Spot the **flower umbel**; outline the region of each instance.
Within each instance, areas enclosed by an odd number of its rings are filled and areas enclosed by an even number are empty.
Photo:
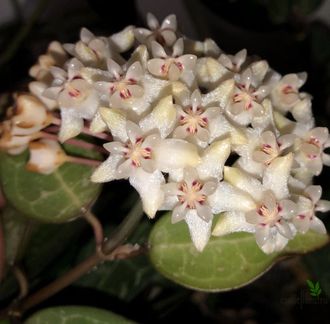
[[[245,48],[234,55],[223,53],[213,40],[207,39],[203,42],[188,40],[179,33],[175,15],[168,15],[161,24],[152,14],[147,14],[148,29],[130,26],[108,37],[97,36],[85,28],[81,29],[80,38],[75,44],[51,43],[47,51],[29,71],[34,80],[29,84],[30,94],[18,94],[0,125],[0,148],[11,154],[18,154],[28,149],[30,154],[26,169],[48,175],[65,163],[79,163],[96,167],[90,181],[102,183],[126,178],[140,195],[145,213],[152,219],[159,210],[171,210],[173,224],[183,220],[187,225],[194,245],[201,252],[210,238],[214,215],[221,213],[213,229],[213,235],[218,236],[234,232],[248,232],[254,234],[258,245],[264,253],[280,252],[298,232],[304,234],[309,230],[326,233],[325,227],[316,213],[330,210],[330,203],[321,199],[322,187],[312,185],[313,177],[321,173],[324,165],[330,165],[329,155],[323,151],[330,146],[329,131],[323,127],[315,127],[312,111],[311,95],[300,91],[306,80],[306,73],[293,73],[282,76],[268,66],[268,62],[248,56]],[[69,156],[61,144],[65,142],[91,149],[97,148],[103,155],[103,161],[90,160],[77,156]],[[73,138],[82,134],[97,138],[97,143]]]

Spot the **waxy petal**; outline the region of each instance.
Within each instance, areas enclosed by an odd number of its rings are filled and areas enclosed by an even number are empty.
[[[122,160],[122,156],[118,155],[110,155],[94,172],[91,177],[91,181],[94,182],[100,183],[112,181],[112,180],[116,179],[116,172],[117,166],[120,162]]]
[[[210,92],[206,94],[203,98],[203,106],[207,106],[209,105],[216,106],[220,105],[220,107],[224,108],[227,104],[234,89],[235,83],[234,79],[230,79],[221,83],[217,88]]]
[[[130,49],[133,45],[135,40],[134,37],[134,30],[133,26],[128,26],[119,32],[114,34],[110,37],[109,37],[111,44],[117,51],[121,53],[126,51]]]
[[[143,137],[143,133],[140,127],[136,124],[131,121],[127,120],[126,123],[126,129],[127,135],[131,143],[135,143],[140,139]]]
[[[173,46],[173,50],[172,57],[176,57],[181,56],[183,52],[184,42],[183,43],[183,38],[179,38],[175,43]]]
[[[224,140],[220,140],[212,143],[204,152],[201,163],[197,168],[200,175],[201,179],[214,178],[221,179],[222,177],[223,167],[225,163],[231,152],[231,148],[230,139],[226,139]]]
[[[282,199],[288,197],[289,193],[288,188],[288,181],[290,174],[292,164],[293,160],[293,156],[291,152],[285,156],[277,158],[266,168],[264,173],[263,180],[263,184],[264,188],[271,190],[274,192],[277,199]]]
[[[307,187],[304,192],[312,201],[315,205],[320,199],[322,194],[322,187],[317,185],[313,185],[308,187]]]
[[[312,220],[311,221],[310,226],[311,230],[312,230],[318,233],[322,234],[326,234],[327,232],[325,226],[321,220],[315,216],[314,216]]]
[[[190,166],[194,167],[200,162],[200,158],[196,146],[183,140],[177,139],[164,139],[154,151],[156,164],[160,170],[164,172],[168,172],[174,169],[179,169],[184,168]]]
[[[70,111],[65,110],[61,110],[61,126],[59,134],[59,141],[62,143],[69,139],[79,135],[84,126],[83,119],[78,117]]]
[[[164,19],[161,25],[161,29],[171,29],[175,31],[176,31],[177,27],[177,20],[175,15],[173,14],[171,14],[164,18]]]
[[[212,221],[207,222],[201,219],[198,215],[196,210],[189,210],[185,217],[186,222],[188,226],[191,237],[192,240],[197,250],[201,252],[205,247],[210,238],[211,232]]]
[[[112,109],[105,107],[99,107],[99,112],[104,122],[105,122],[109,129],[112,135],[115,139],[119,139],[120,141],[125,142],[128,140],[128,137],[126,129],[126,118],[120,110],[112,108]]]
[[[170,95],[161,99],[154,108],[153,111],[142,120],[140,121],[140,125],[144,132],[151,131],[149,130],[155,129],[159,130],[162,138],[167,137],[172,131],[174,127],[176,120],[177,111],[176,107],[173,103],[173,99],[171,95]]]
[[[138,168],[131,176],[129,180],[131,185],[137,190],[142,200],[144,212],[151,218],[155,217],[156,212],[162,204],[164,200],[164,193],[161,188],[161,186],[165,181],[164,177],[161,172],[157,170],[152,173],[145,172],[142,168]]]
[[[244,213],[242,212],[232,211],[234,212],[226,212],[220,215],[218,220],[212,232],[213,237],[214,236],[221,236],[235,232],[246,232],[253,233],[255,230],[254,225],[252,225],[246,222]]]
[[[153,57],[156,58],[161,58],[163,59],[167,58],[167,55],[164,49],[158,42],[154,41],[152,41],[151,44],[151,48]]]
[[[129,67],[126,73],[125,79],[127,80],[132,79],[136,81],[140,79],[143,75],[143,70],[140,62],[135,62]]]
[[[216,190],[213,194],[208,197],[208,201],[214,213],[218,213],[226,211],[242,211],[244,212],[252,210],[256,208],[256,205],[251,196],[245,192],[236,188],[228,183],[223,181],[219,183],[219,184]]]
[[[250,197],[254,197],[257,202],[261,199],[263,189],[261,183],[255,178],[247,174],[243,171],[237,168],[233,167],[226,167],[225,165],[224,170],[224,180],[228,182],[232,185],[246,192],[252,196]]]
[[[172,224],[174,224],[184,219],[188,211],[188,209],[186,209],[186,205],[184,204],[178,204],[173,210],[171,220]]]
[[[147,25],[148,25],[150,29],[154,30],[159,28],[159,23],[157,19],[152,13],[148,12],[147,15]]]

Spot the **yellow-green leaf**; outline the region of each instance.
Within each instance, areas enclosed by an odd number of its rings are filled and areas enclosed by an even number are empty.
[[[58,324],[62,323],[69,324],[131,324],[136,323],[116,314],[108,311],[96,308],[91,307],[77,306],[62,306],[58,307],[48,308],[40,311],[32,315],[24,324],[37,324],[41,323],[48,324]]]
[[[220,237],[212,237],[202,253],[197,251],[191,241],[186,223],[171,224],[170,215],[166,214],[154,226],[149,238],[150,250],[150,258],[156,269],[166,277],[182,285],[193,289],[207,291],[224,291],[241,287],[255,280],[264,273],[280,258],[287,255],[305,253],[325,245],[328,241],[328,236],[315,233],[310,231],[304,235],[297,235],[287,246],[281,253],[275,253],[268,255],[263,253],[257,245],[255,241],[254,235],[247,233],[234,233]]]

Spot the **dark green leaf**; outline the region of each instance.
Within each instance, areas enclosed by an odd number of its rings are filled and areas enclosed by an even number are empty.
[[[315,10],[322,4],[323,0],[293,0],[293,6],[295,11],[302,15],[306,16],[311,13]]]
[[[4,153],[1,156],[1,163],[0,165],[2,186],[5,194],[10,203],[19,211],[32,218],[45,222],[60,223],[75,218],[78,214],[81,207],[90,203],[97,195],[99,191],[99,185],[91,183],[89,179],[92,172],[90,167],[70,163],[66,163],[60,167],[57,171],[49,175],[44,175],[27,171],[25,165],[28,158],[28,151],[18,156],[11,156]]]
[[[183,222],[173,225],[170,219],[170,214],[167,214],[156,223],[150,235],[149,242],[151,247],[150,252],[150,258],[156,269],[166,277],[184,286],[199,290],[210,291],[222,291],[237,288],[245,285],[253,281],[265,272],[281,257],[287,255],[301,253],[305,253],[320,247],[328,242],[328,236],[317,234],[311,231],[303,235],[297,235],[287,246],[282,253],[264,254],[256,244],[254,235],[247,233],[235,233],[220,237],[212,237],[202,253],[198,252],[192,244],[186,224]]]
[[[32,222],[27,219],[23,216],[11,206],[7,205],[5,209],[2,211],[1,215],[3,223],[4,236],[5,240],[6,262],[9,264],[13,264],[20,259],[23,254],[27,244],[31,236],[33,228]]]
[[[32,286],[43,280],[47,279],[47,276],[54,272],[52,268],[56,268],[61,265],[59,257],[72,246],[75,246],[76,242],[85,226],[84,221],[79,221],[63,224],[39,224],[35,222],[31,224],[27,217],[24,222],[33,226],[28,240],[23,241],[23,244],[19,242],[19,237],[16,237],[13,233],[9,233],[8,240],[9,238],[14,241],[8,245],[17,245],[21,246],[19,254],[20,254],[20,258],[15,261],[19,261],[27,275]],[[17,289],[16,281],[9,271],[8,277],[0,284],[0,300],[6,299],[14,294]],[[46,269],[51,266],[51,269],[45,272]],[[18,230],[13,227],[14,232]],[[70,257],[74,258],[75,254]],[[43,272],[43,276],[39,275]],[[62,266],[62,271],[65,270]]]
[[[32,315],[25,323],[28,324],[39,324],[43,323],[52,324],[61,324],[59,323],[71,324],[133,324],[134,322],[116,314],[108,311],[96,308],[81,306],[63,306],[57,307],[49,308],[42,310]]]

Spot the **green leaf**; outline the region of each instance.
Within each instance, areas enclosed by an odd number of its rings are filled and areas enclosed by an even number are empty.
[[[81,207],[87,205],[96,198],[99,191],[99,185],[90,182],[89,178],[92,172],[92,168],[86,166],[69,163],[65,163],[55,172],[49,175],[44,175],[27,171],[25,167],[28,157],[27,151],[22,154],[17,156],[13,156],[3,153],[1,155],[0,171],[3,190],[9,202],[19,211],[23,213],[27,216],[45,222],[60,223],[75,218],[78,214]]]
[[[310,289],[314,289],[314,285],[312,281],[308,280],[306,280],[306,282],[310,288]]]
[[[62,306],[58,307],[47,308],[36,313],[31,316],[24,324],[37,324],[41,323],[54,324],[58,324],[62,323],[69,324],[112,324],[131,324],[136,323],[116,314],[108,311],[96,308],[91,307],[79,306]]]
[[[221,237],[212,237],[203,252],[199,253],[192,244],[186,224],[182,222],[175,225],[171,224],[170,214],[167,214],[158,221],[153,228],[149,238],[151,261],[159,272],[160,272],[166,277],[182,285],[194,289],[206,291],[223,291],[241,287],[255,280],[265,272],[281,257],[287,255],[305,253],[320,247],[328,242],[328,236],[309,232],[304,235],[297,235],[294,240],[290,241],[282,253],[274,253],[270,255],[264,254],[257,245],[255,241],[254,235],[247,233],[234,233]]]

